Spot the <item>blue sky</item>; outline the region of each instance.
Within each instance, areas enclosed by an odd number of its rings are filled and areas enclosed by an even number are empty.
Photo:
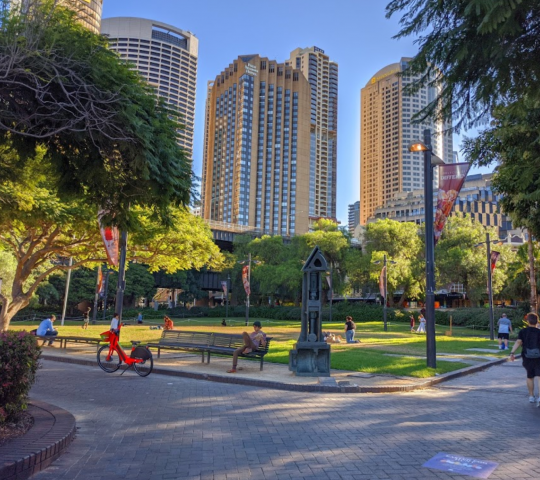
[[[291,51],[298,47],[316,46],[323,49],[339,66],[338,141],[338,171],[337,216],[343,225],[347,225],[347,206],[359,199],[360,141],[360,91],[377,71],[387,65],[399,61],[401,57],[413,56],[417,50],[411,38],[397,41],[392,39],[399,29],[398,18],[385,19],[386,0],[276,0],[268,2],[259,0],[130,0],[104,0],[103,18],[118,16],[142,17],[164,22],[195,34],[199,40],[199,54],[194,147],[194,172],[201,175],[205,94],[207,81],[212,80],[239,55],[256,53],[281,62],[287,59]],[[459,148],[459,137],[454,137],[454,151]]]

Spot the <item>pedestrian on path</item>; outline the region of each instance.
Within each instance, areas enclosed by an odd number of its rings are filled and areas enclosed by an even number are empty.
[[[426,333],[426,320],[423,314],[421,313],[420,313],[418,318],[419,322],[419,326],[417,330],[417,333]]]
[[[356,330],[356,326],[351,316],[346,316],[345,328],[346,342],[349,343],[359,343],[359,341],[354,339]]]
[[[499,349],[502,350],[508,349],[509,338],[509,334],[513,333],[511,321],[507,317],[507,316],[504,312],[501,317],[497,322],[498,328],[498,339]]]
[[[414,330],[415,324],[415,318],[413,314],[411,314],[410,317],[410,329],[411,333],[414,333],[416,331]]]
[[[83,316],[83,322],[82,329],[87,329],[89,324],[90,319],[90,315],[91,307],[89,306]]]
[[[538,316],[534,313],[528,313],[527,318],[528,327],[519,331],[518,338],[513,347],[510,356],[511,361],[515,361],[515,352],[521,345],[522,349],[523,368],[525,368],[527,375],[527,386],[529,393],[529,403],[536,403],[537,407],[540,407],[540,331],[537,327],[538,323]],[[535,395],[535,380],[536,378],[537,390],[536,388],[537,395]]]

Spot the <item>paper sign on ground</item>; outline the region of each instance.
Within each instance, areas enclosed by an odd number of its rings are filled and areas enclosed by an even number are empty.
[[[474,477],[487,479],[497,467],[498,463],[470,458],[461,456],[444,453],[439,453],[422,465],[423,467],[445,471]]]

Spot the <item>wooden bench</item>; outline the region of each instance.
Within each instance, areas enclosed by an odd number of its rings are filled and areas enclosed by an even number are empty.
[[[163,330],[161,340],[157,343],[147,343],[148,347],[158,348],[158,353],[157,357],[160,358],[160,353],[162,349],[174,350],[197,351],[202,353],[202,364],[205,360],[205,353],[207,356],[207,363],[210,363],[210,358],[212,353],[220,355],[232,356],[235,350],[243,346],[243,339],[241,335],[214,333],[209,333],[193,332],[173,330]],[[268,352],[269,347],[272,337],[267,337],[265,346],[261,346],[256,350],[245,354],[241,354],[242,357],[260,359],[260,370],[263,370],[264,355]]]
[[[52,338],[56,342],[60,342],[60,348],[67,348],[67,342],[74,343],[95,344],[98,349],[102,340],[98,338],[85,337],[65,336],[61,336],[59,335],[55,337],[47,336],[36,336],[38,339],[43,340],[42,347],[46,343],[50,342]]]

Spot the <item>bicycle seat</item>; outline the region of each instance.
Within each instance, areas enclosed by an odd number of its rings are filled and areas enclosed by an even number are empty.
[[[132,345],[132,346],[136,346],[140,344],[142,342],[138,341],[131,341]]]

